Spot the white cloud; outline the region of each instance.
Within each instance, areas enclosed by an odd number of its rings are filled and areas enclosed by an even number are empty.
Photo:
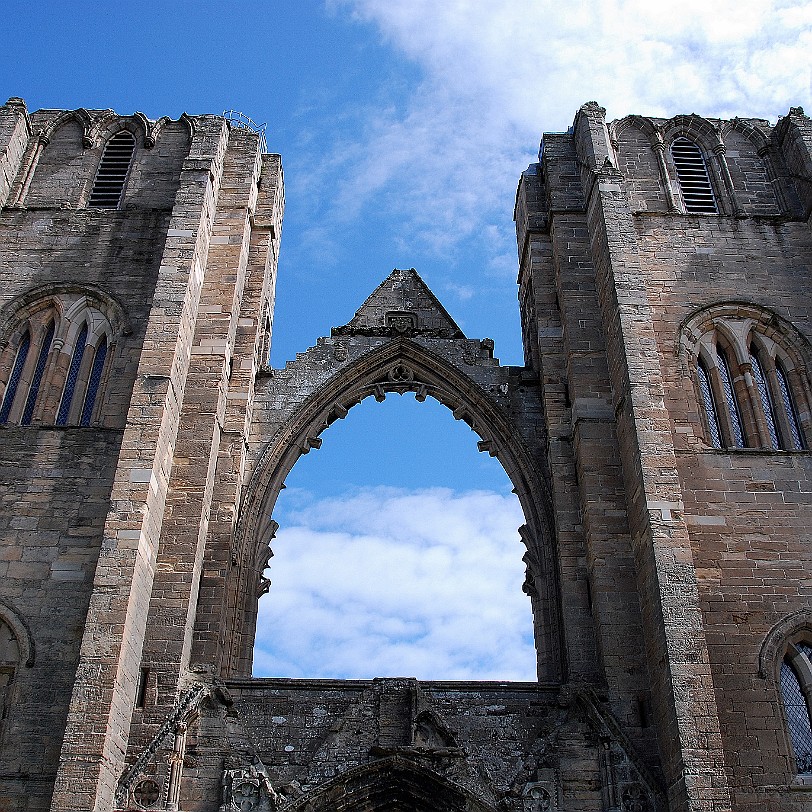
[[[427,252],[448,257],[461,245],[478,240],[487,268],[504,270],[506,256],[514,256],[513,238],[503,227],[493,240],[485,232],[488,222],[505,223],[519,174],[533,157],[540,132],[566,129],[581,103],[594,99],[606,106],[610,118],[633,113],[670,116],[684,111],[722,117],[738,116],[776,117],[810,96],[809,54],[812,50],[812,6],[799,0],[686,0],[676,5],[645,0],[574,0],[564,5],[552,0],[458,0],[441,4],[432,0],[328,0],[328,7],[376,27],[386,42],[422,67],[424,77],[404,105],[367,111],[361,137],[335,151],[344,181],[338,181],[333,213],[353,219],[370,204],[399,218],[401,239]]]
[[[270,574],[274,586],[260,604],[254,672],[256,676],[333,677],[415,676],[424,679],[535,679],[535,660],[529,599],[522,592],[524,551],[516,531],[524,519],[514,496],[482,491],[459,493],[439,488],[414,491],[378,487],[364,489],[344,499],[313,499],[298,493],[300,505],[283,516],[283,524],[274,543]]]

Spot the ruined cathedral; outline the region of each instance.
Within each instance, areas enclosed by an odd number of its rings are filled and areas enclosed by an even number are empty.
[[[414,269],[386,274],[347,324],[328,328],[282,370],[268,366],[284,196],[281,163],[255,131],[213,114],[156,120],[104,110],[29,110],[14,97],[0,108],[0,804],[1,812],[250,812],[798,812],[812,810],[812,303],[812,123],[798,107],[779,120],[629,117],[611,123],[595,102],[581,107],[569,132],[544,134],[539,159],[519,178],[515,210],[524,366],[500,366],[490,340],[465,335]],[[519,498],[538,678],[531,683],[251,678],[258,597],[267,589],[276,498],[297,458],[320,445],[322,431],[363,399],[408,392],[438,400],[477,434],[479,449],[501,462]]]

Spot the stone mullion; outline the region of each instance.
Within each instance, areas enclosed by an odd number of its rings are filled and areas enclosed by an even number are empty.
[[[713,152],[718,173],[722,180],[726,194],[726,198],[734,216],[739,217],[745,216],[734,187],[728,164],[726,158],[726,146],[719,140],[717,144],[713,147]]]
[[[34,422],[45,424],[54,424],[61,399],[71,359],[71,355],[62,351],[63,347],[63,340],[58,338],[53,341],[48,360],[42,379],[38,401],[34,415]]]
[[[582,147],[582,166],[604,167],[598,170],[583,169],[584,182],[590,186],[587,211],[612,380],[615,384],[617,428],[637,570],[637,580],[644,622],[655,715],[671,812],[729,812],[731,806],[717,707],[690,540],[682,512],[682,495],[670,429],[671,421],[664,402],[664,385],[651,309],[639,257],[636,232],[618,171],[605,165],[605,151],[598,132],[604,128],[603,112],[594,106],[584,106],[576,119],[576,140]]]
[[[112,808],[116,783],[123,767],[135,695],[162,522],[209,243],[211,220],[215,207],[228,128],[222,121],[200,117],[181,176],[168,230],[115,476],[84,634],[52,802],[53,812],[107,812]]]
[[[665,146],[661,133],[657,132],[656,136],[656,140],[652,147],[655,154],[661,183],[665,191],[667,200],[669,213],[674,214],[678,214],[680,210],[677,202],[669,175],[665,155]]]
[[[765,418],[761,407],[760,398],[752,373],[752,367],[749,363],[739,364],[732,370],[734,392],[739,406],[745,439],[747,446],[759,448],[771,448],[771,442]]]

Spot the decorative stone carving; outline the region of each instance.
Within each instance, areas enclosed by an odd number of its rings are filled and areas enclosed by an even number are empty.
[[[133,797],[136,803],[140,808],[149,809],[155,807],[160,797],[160,787],[157,782],[151,779],[145,779],[138,782],[133,791]]]
[[[333,351],[333,356],[336,361],[340,363],[346,361],[348,357],[348,351],[346,347],[342,344],[335,344]]]
[[[526,785],[523,796],[522,808],[523,812],[551,812],[554,808],[550,791],[540,783],[530,783]]]
[[[223,802],[220,808],[220,812],[273,812],[277,807],[277,795],[264,768],[259,764],[250,766],[224,770],[223,781]]]
[[[404,364],[398,364],[389,369],[388,376],[389,380],[395,383],[411,383],[414,379],[414,374],[410,368]]]
[[[623,789],[622,796],[622,807],[623,812],[650,812],[650,805],[646,794],[642,787],[638,784],[630,784]]]
[[[424,711],[417,716],[414,723],[413,746],[430,749],[442,749],[458,747],[458,745],[452,733],[437,715],[431,711]]]
[[[386,326],[389,327],[394,335],[408,336],[412,335],[417,326],[417,317],[415,313],[394,311],[386,313],[385,320]]]

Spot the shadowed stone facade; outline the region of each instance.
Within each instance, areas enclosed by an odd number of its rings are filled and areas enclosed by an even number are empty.
[[[393,270],[352,318],[280,370],[267,366],[284,195],[279,156],[265,154],[262,136],[214,115],[155,120],[95,110],[29,112],[18,98],[0,108],[0,810],[12,812],[167,809],[191,812],[356,810],[502,812],[798,812],[812,808],[812,754],[804,749],[812,697],[810,337],[812,123],[796,108],[780,121],[628,118],[608,124],[596,103],[582,107],[569,133],[545,135],[539,160],[520,179],[515,208],[525,366],[501,367],[490,340],[467,338],[414,270]],[[500,460],[525,512],[522,529],[539,669],[536,683],[254,679],[250,677],[258,598],[267,590],[276,498],[296,459],[321,445],[320,433],[365,398],[408,392],[437,399],[478,434],[480,450]],[[102,190],[114,205],[90,206]]]

